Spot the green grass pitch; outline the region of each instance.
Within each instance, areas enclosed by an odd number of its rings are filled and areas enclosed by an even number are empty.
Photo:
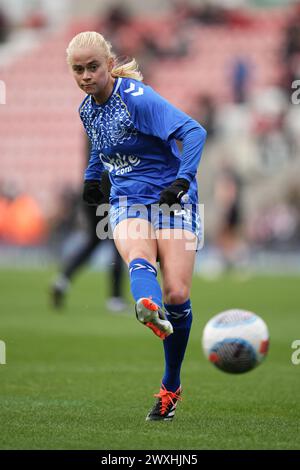
[[[210,283],[195,276],[192,295],[194,322],[182,373],[184,400],[179,404],[174,422],[161,423],[145,422],[145,416],[154,401],[152,394],[158,391],[163,369],[162,343],[152,333],[137,322],[132,311],[132,315],[109,314],[105,309],[104,304],[107,282],[105,274],[86,271],[76,280],[70,293],[67,307],[63,313],[52,312],[48,304],[48,286],[53,274],[49,271],[0,270],[1,295],[0,300],[0,339],[6,343],[6,365],[0,365],[0,449],[7,449],[224,449],[300,449],[299,423],[300,419],[300,365],[293,365],[291,361],[293,340],[300,339],[299,277],[256,277],[240,283],[231,275]],[[200,343],[201,333],[207,320],[216,313],[231,307],[247,308],[254,311],[263,317],[269,326],[271,343],[269,355],[263,364],[248,374],[236,376],[226,374],[216,369],[204,358]]]

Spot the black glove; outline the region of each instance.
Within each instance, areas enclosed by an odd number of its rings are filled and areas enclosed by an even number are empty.
[[[100,189],[103,194],[103,203],[107,203],[108,205],[109,201],[111,188],[111,183],[109,178],[109,174],[107,171],[103,171],[102,175],[101,176]]]
[[[180,204],[182,196],[188,192],[190,185],[190,184],[187,180],[183,178],[180,178],[175,180],[172,184],[163,190],[160,195],[159,204],[168,204],[166,205],[171,206],[174,204]]]
[[[101,185],[100,181],[94,180],[85,180],[84,182],[83,195],[82,194],[83,199],[88,205],[93,206],[97,206],[103,202],[104,198],[103,192],[101,190]]]

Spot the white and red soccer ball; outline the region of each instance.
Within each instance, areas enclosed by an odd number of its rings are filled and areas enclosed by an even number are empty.
[[[217,368],[229,373],[243,373],[251,370],[257,366],[263,361],[267,354],[269,345],[269,333],[266,323],[257,315],[250,311],[238,309],[231,309],[218,314],[209,320],[204,329],[202,339],[202,344],[205,355]]]

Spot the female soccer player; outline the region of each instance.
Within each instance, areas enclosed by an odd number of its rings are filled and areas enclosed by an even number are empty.
[[[150,87],[142,83],[142,76],[134,59],[126,63],[119,63],[109,44],[101,34],[94,32],[84,32],[74,36],[67,49],[67,60],[78,86],[87,94],[79,109],[79,114],[92,145],[90,160],[85,173],[83,197],[90,204],[100,204],[103,198],[100,187],[101,175],[104,169],[108,170],[112,185],[110,197],[110,221],[116,246],[129,268],[131,291],[136,303],[136,318],[163,340],[165,360],[165,371],[155,405],[147,416],[146,420],[173,420],[176,406],[181,397],[180,371],[190,332],[192,320],[190,292],[196,249],[200,228],[200,222],[197,206],[198,200],[196,174],[207,132],[200,125],[160,96]],[[157,279],[156,261],[159,260],[163,286],[163,295]],[[182,153],[178,149],[176,140],[182,141]]]

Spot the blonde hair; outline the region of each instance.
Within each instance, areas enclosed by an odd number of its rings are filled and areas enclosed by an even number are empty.
[[[67,61],[70,66],[71,62],[71,57],[73,52],[77,49],[91,47],[98,48],[103,50],[105,55],[108,59],[112,58],[114,61],[114,65],[111,73],[113,77],[119,77],[130,78],[142,81],[143,77],[139,70],[138,65],[135,59],[130,60],[127,62],[121,61],[112,51],[112,46],[110,42],[106,41],[104,37],[100,33],[88,31],[77,34],[72,40],[71,40],[66,50],[67,56]]]

